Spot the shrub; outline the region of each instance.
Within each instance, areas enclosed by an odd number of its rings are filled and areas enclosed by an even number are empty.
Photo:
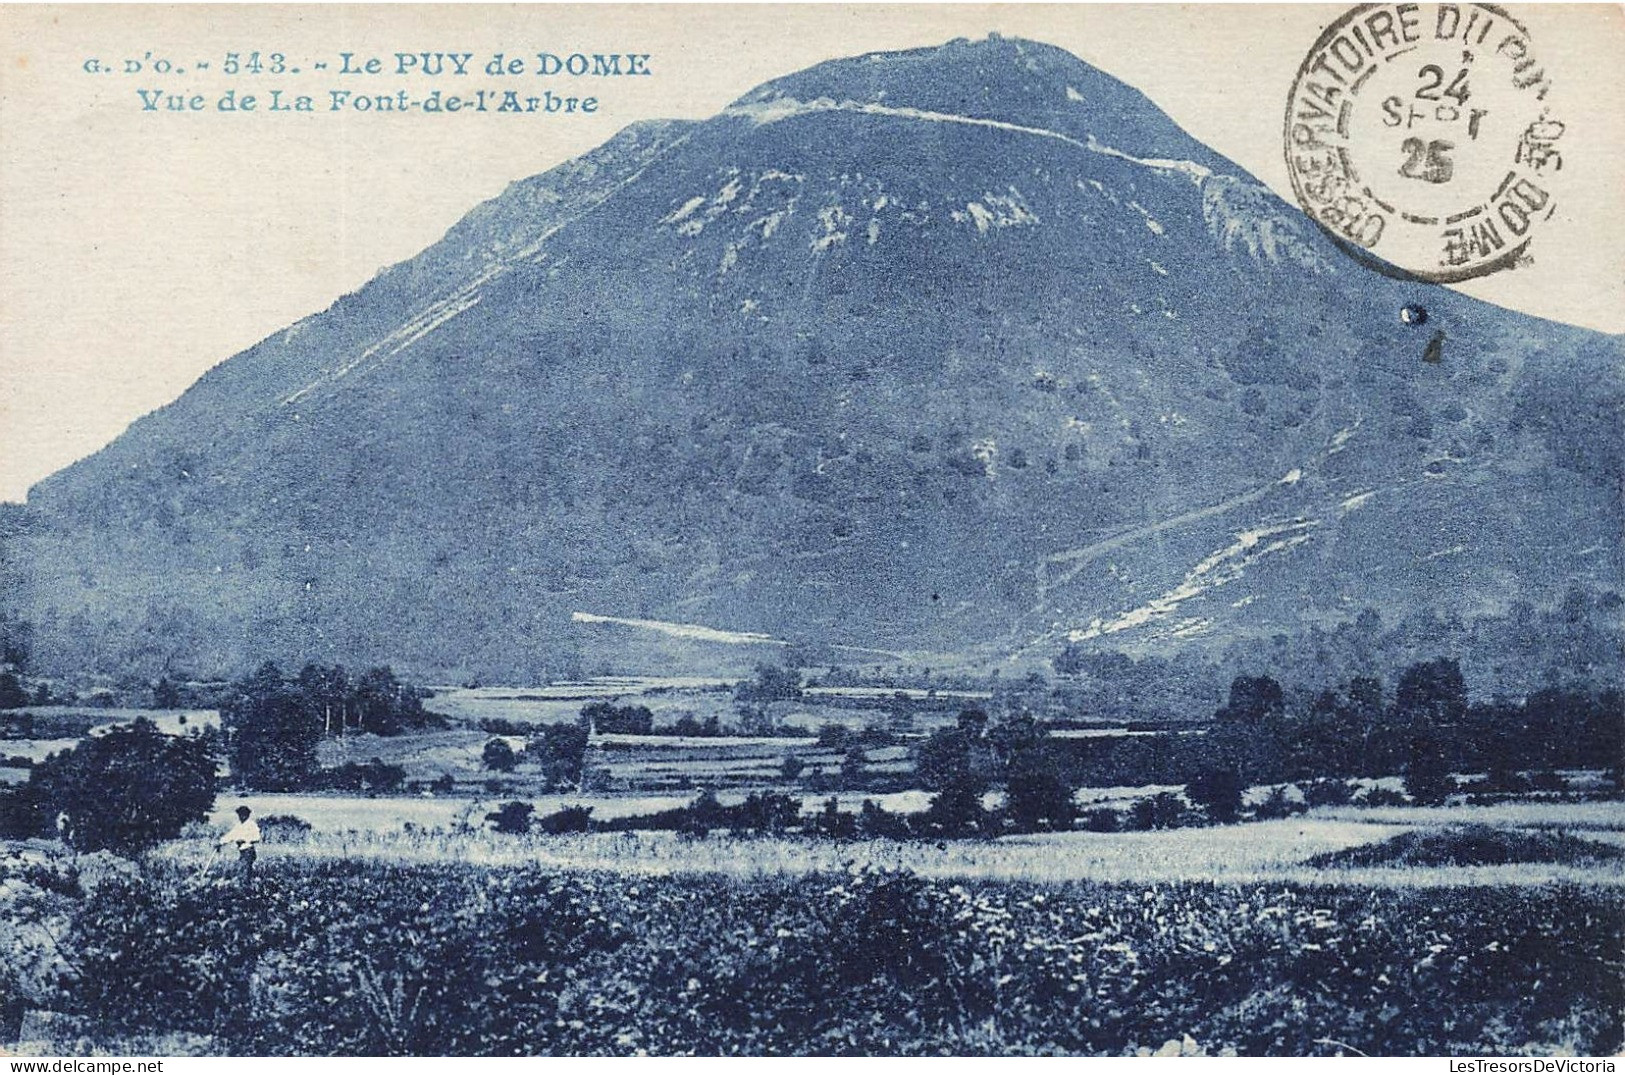
[[[651,735],[653,730],[653,713],[647,706],[637,705],[617,706],[607,701],[599,701],[586,704],[581,711],[581,717],[599,734]]]
[[[1355,805],[1366,807],[1393,807],[1409,805],[1409,801],[1402,793],[1375,784],[1354,798]]]
[[[19,677],[12,671],[0,672],[0,710],[6,710],[17,709],[28,704],[28,695],[22,688]]]
[[[732,831],[781,832],[796,826],[800,816],[800,803],[781,792],[753,792],[747,796],[745,802],[734,807],[723,809],[721,814]]]
[[[1109,833],[1119,831],[1121,824],[1118,813],[1113,809],[1102,807],[1084,811],[1078,820],[1077,827],[1089,831]]]
[[[1481,1052],[1610,1056],[1619,1051],[1625,995],[1617,954],[1625,948],[1625,899],[1614,885],[1446,887],[1175,883],[1039,885],[941,880],[864,869],[798,876],[621,876],[591,871],[288,861],[264,873],[254,899],[200,876],[118,876],[76,894],[71,929],[61,940],[72,966],[46,964],[45,993],[30,1006],[69,1012],[102,1035],[173,1031],[213,1035],[212,1049],[226,1055],[877,1055],[1006,1054],[1125,1055],[1189,1034],[1192,1052],[1286,1055],[1353,1050],[1380,1056]],[[24,949],[24,931],[7,932],[8,972]],[[31,907],[57,908],[25,891]]]
[[[864,799],[857,821],[857,828],[860,835],[869,838],[904,839],[910,834],[908,819],[904,815],[886,810],[873,800]]]
[[[1308,808],[1304,801],[1290,796],[1288,790],[1293,785],[1285,785],[1274,788],[1266,799],[1255,808],[1254,815],[1258,820],[1280,819],[1304,813]]]
[[[1354,800],[1354,788],[1348,781],[1335,779],[1318,779],[1306,785],[1303,790],[1305,803],[1310,807],[1347,805]]]
[[[376,757],[365,763],[348,762],[339,767],[323,769],[309,779],[308,786],[328,790],[390,793],[401,789],[405,782],[405,770],[402,766],[387,764]]]
[[[678,831],[689,836],[704,837],[713,829],[721,826],[726,823],[726,815],[714,793],[704,789],[688,807],[683,809]]]
[[[1405,832],[1387,840],[1319,855],[1307,861],[1306,865],[1321,867],[1359,867],[1380,866],[1413,867],[1502,865],[1516,863],[1545,863],[1578,866],[1617,861],[1625,857],[1625,848],[1573,836],[1567,833],[1505,829],[1479,824],[1463,824],[1442,829]]]
[[[800,673],[794,669],[762,663],[757,665],[755,680],[738,683],[735,692],[735,698],[740,701],[761,703],[798,700],[802,694]]]
[[[497,810],[485,815],[485,819],[491,823],[495,832],[507,834],[524,834],[530,830],[534,806],[530,803],[518,801],[511,801],[501,805]]]
[[[839,810],[837,798],[829,797],[819,811],[809,816],[803,827],[808,831],[824,838],[839,839],[851,839],[857,835],[857,822],[851,815]]]
[[[587,832],[592,828],[591,815],[594,808],[580,805],[567,805],[555,812],[535,820],[535,827],[542,832],[551,835]]]
[[[1130,811],[1127,828],[1138,830],[1164,829],[1180,827],[1188,821],[1185,801],[1173,792],[1161,792],[1156,795],[1137,799]]]
[[[493,735],[506,736],[527,736],[536,729],[534,724],[519,722],[504,718],[482,718],[478,723],[478,728],[482,731]]]
[[[780,770],[783,778],[788,781],[796,781],[806,768],[806,763],[800,758],[794,755],[787,755],[781,762]]]
[[[846,725],[838,723],[826,723],[821,725],[817,733],[816,742],[818,747],[825,750],[838,752],[845,751],[852,743],[855,737],[851,730]]]
[[[1418,736],[1412,742],[1404,774],[1405,791],[1419,805],[1441,804],[1456,788],[1443,748],[1435,736],[1424,737]]]
[[[1566,779],[1553,770],[1548,769],[1534,773],[1529,779],[1529,786],[1530,790],[1541,792],[1561,792],[1569,790]]]
[[[78,851],[110,850],[121,853],[137,852],[179,835],[185,824],[206,819],[216,797],[216,760],[206,743],[197,738],[162,735],[150,720],[143,719],[82,741],[71,750],[51,756],[32,771],[29,783],[32,796],[48,819],[66,814],[65,839]]]

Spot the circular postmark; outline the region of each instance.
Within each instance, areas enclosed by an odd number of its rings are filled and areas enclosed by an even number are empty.
[[[1501,8],[1485,4],[1396,4],[1362,4],[1337,19],[1317,40],[1294,79],[1285,119],[1285,155],[1295,194],[1303,210],[1348,252],[1384,271],[1435,282],[1460,281],[1509,267],[1525,253],[1534,230],[1556,209],[1553,180],[1562,167],[1564,125],[1547,108],[1551,79],[1525,28]]]

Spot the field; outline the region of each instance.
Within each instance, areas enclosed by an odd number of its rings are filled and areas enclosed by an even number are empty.
[[[1513,830],[1580,829],[1588,839],[1625,846],[1625,803],[1527,804],[1493,807],[1444,807],[1386,811],[1321,808],[1291,819],[1144,832],[1068,832],[949,842],[870,840],[834,841],[810,837],[713,835],[702,840],[667,832],[503,835],[486,830],[483,818],[498,802],[286,795],[253,797],[260,815],[293,815],[312,825],[308,836],[268,847],[263,855],[298,861],[364,860],[394,864],[536,865],[637,874],[722,874],[741,877],[804,874],[857,866],[906,870],[926,877],[1056,883],[1082,880],[1153,884],[1205,880],[1233,883],[1277,881],[1416,887],[1574,882],[1614,887],[1625,885],[1625,868],[1618,863],[1519,862],[1508,865],[1327,869],[1304,865],[1313,856],[1378,842],[1408,831],[1437,831],[1470,823]],[[592,805],[595,818],[608,819],[672,808],[687,801],[681,797],[605,797],[557,796],[535,800],[538,814],[576,803]],[[202,839],[172,841],[157,855],[192,870],[224,869],[227,863]],[[884,798],[892,809],[924,808],[925,794],[909,793]],[[236,800],[221,799],[213,823],[215,830],[227,825]],[[804,810],[816,809],[822,797],[804,799]],[[859,795],[838,796],[850,810]]]
[[[3,886],[8,911],[34,910],[9,951],[7,1007],[37,1007],[18,1023],[22,1052],[381,1055],[1222,1054],[1267,1055],[1611,1054],[1620,1047],[1625,891],[1615,885],[1388,888],[1353,884],[950,881],[855,865],[801,876],[644,875],[592,870],[284,858],[268,864],[252,890],[178,860],[149,861],[141,871],[101,855],[74,863],[34,849]]]
[[[823,725],[884,726],[886,696],[836,691],[772,708],[778,735],[592,735],[586,757],[599,791],[552,793],[535,761],[505,773],[483,767],[484,719],[526,727],[575,718],[586,700],[648,703],[659,726],[683,716],[736,718],[734,697],[713,681],[601,681],[533,690],[450,689],[430,702],[453,726],[385,738],[351,734],[321,743],[323,766],[382,759],[423,784],[451,776],[451,792],[221,794],[211,817],[131,862],[39,840],[1,846],[0,1048],[34,1054],[847,1055],[1021,1054],[1032,1055],[1610,1054],[1625,1046],[1625,801],[1577,801],[1601,789],[1599,772],[1564,773],[1568,792],[1477,806],[1322,806],[1289,817],[1141,831],[1063,831],[978,839],[842,839],[791,832],[494,832],[487,815],[518,799],[541,817],[578,804],[603,823],[685,807],[705,787],[726,807],[764,790],[787,795],[809,816],[831,799],[852,814],[868,799],[895,814],[919,815],[931,801],[914,776],[909,740],[872,743],[858,779],[840,773],[845,754],[813,736]],[[243,802],[267,825],[254,883],[244,886],[231,853],[213,845]],[[1184,786],[1081,787],[1077,806],[1116,815]],[[40,756],[73,740],[0,740],[0,755]],[[1058,739],[1181,734],[1114,728],[1071,728]],[[912,736],[953,718],[949,708],[913,711]],[[1401,799],[1398,778],[1351,782]],[[1246,789],[1249,810],[1272,800],[1273,786]]]

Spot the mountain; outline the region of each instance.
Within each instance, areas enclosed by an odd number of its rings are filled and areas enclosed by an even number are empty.
[[[1619,589],[1625,342],[1367,271],[1242,169],[1193,139],[1135,90],[1050,45],[996,38],[833,61],[761,86],[706,123],[645,123],[475,209],[436,245],[314,316],[228,360],[103,450],[38,484],[5,551],[7,612],[33,624],[37,657],[59,665],[233,671],[260,659],[390,662],[415,674],[530,678],[599,666],[634,640],[771,650],[780,642],[844,647],[853,660],[1047,658],[1069,642],[1142,652],[1224,644],[1350,620],[1361,608],[1470,617],[1524,601],[1549,605],[1569,587]],[[1402,323],[1404,306],[1425,307],[1426,325]],[[1437,332],[1443,361],[1422,360]]]

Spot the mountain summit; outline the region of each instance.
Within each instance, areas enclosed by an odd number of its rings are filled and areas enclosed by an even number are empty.
[[[258,659],[390,662],[418,673],[531,678],[593,666],[602,623],[696,625],[717,638],[818,643],[897,653],[1045,656],[1070,642],[1133,650],[1198,646],[1250,634],[1297,633],[1371,608],[1468,615],[1620,578],[1622,340],[1525,317],[1450,292],[1378,276],[1342,256],[1301,213],[1179,128],[1138,92],[1057,48],[993,38],[833,61],[764,85],[705,123],[645,123],[475,209],[439,243],[314,316],[228,360],[101,452],[41,482],[6,550],[8,611],[33,623],[40,654],[61,662],[234,671]],[[1400,318],[1420,305],[1425,327]]]

